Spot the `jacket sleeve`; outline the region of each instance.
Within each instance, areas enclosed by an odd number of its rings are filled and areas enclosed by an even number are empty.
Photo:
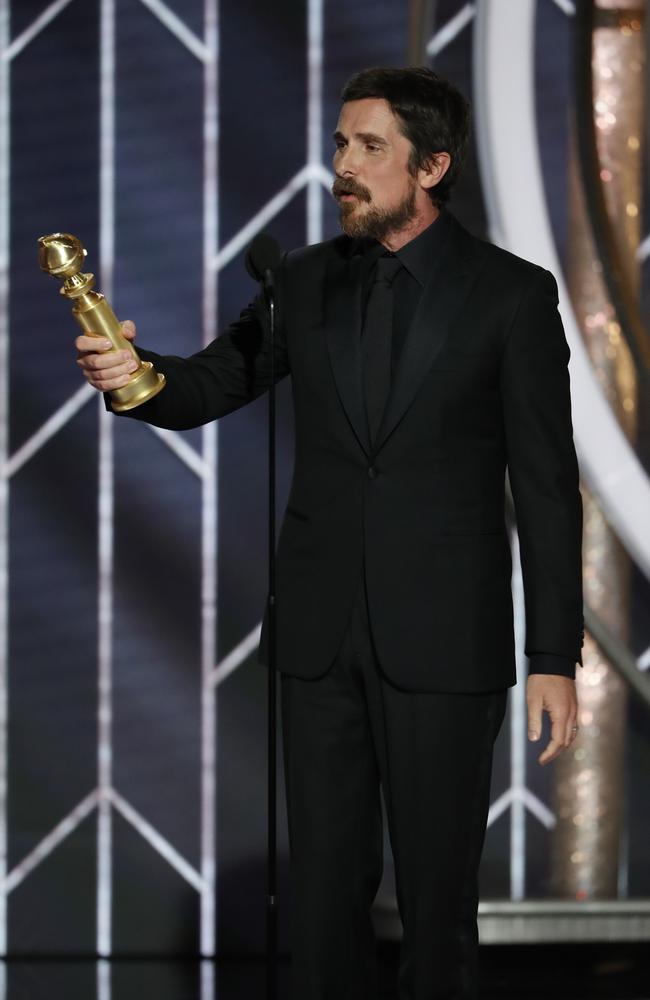
[[[509,477],[515,508],[521,555],[526,618],[525,654],[542,667],[539,672],[552,672],[542,654],[560,657],[573,663],[582,663],[581,647],[584,641],[582,579],[582,502],[579,487],[579,471],[573,440],[568,364],[570,353],[558,309],[557,283],[551,273],[539,267],[523,293],[505,343],[501,367],[501,391]]]
[[[547,674],[560,675],[575,679],[576,671],[576,662],[572,659],[554,654],[537,652],[530,655],[529,674]]]
[[[164,356],[136,345],[140,357],[153,363],[156,370],[166,376],[166,386],[151,400],[121,415],[134,418],[164,428],[182,430],[201,425],[234,411],[268,390],[271,384],[271,357],[269,325],[262,296],[258,297],[240,313],[240,317],[207,347],[189,357]],[[275,332],[274,381],[279,381],[290,372],[285,338],[281,328]],[[106,407],[111,410],[110,395],[105,393]]]

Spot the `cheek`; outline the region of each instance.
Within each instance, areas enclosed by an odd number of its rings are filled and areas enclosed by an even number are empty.
[[[393,171],[386,170],[376,172],[371,188],[373,195],[373,199],[382,204],[389,205],[399,202],[408,194],[408,187],[405,176],[400,173],[396,175]]]

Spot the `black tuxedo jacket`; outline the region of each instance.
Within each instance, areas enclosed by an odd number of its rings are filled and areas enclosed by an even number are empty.
[[[452,215],[443,252],[438,255],[404,343],[380,430],[371,447],[361,393],[360,348],[362,259],[358,243],[344,236],[287,254],[279,271],[281,333],[276,337],[276,378],[291,375],[295,413],[295,468],[277,553],[278,666],[283,672],[313,678],[328,670],[342,638],[364,563],[372,630],[382,670],[394,683],[408,690],[481,691],[512,685],[515,680],[510,548],[504,521],[505,476],[507,467],[516,509],[525,595],[527,653],[553,653],[581,663],[582,615],[581,551],[582,513],[578,468],[572,437],[567,345],[557,307],[557,285],[549,271],[472,236]],[[168,386],[153,400],[127,415],[167,428],[184,429],[221,417],[268,390],[270,352],[264,311],[258,299],[209,347],[186,359],[139,351],[167,376]]]

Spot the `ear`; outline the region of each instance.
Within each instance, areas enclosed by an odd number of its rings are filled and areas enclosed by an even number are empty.
[[[422,188],[426,190],[430,189],[439,183],[449,168],[451,163],[451,158],[448,152],[439,152],[432,155],[431,159],[425,167],[418,170],[418,182]]]

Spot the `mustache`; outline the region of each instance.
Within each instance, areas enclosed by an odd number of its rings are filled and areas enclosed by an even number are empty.
[[[336,177],[331,189],[332,194],[335,199],[345,194],[350,194],[355,195],[361,200],[367,202],[371,202],[371,196],[370,192],[366,187],[351,179],[345,179]]]

